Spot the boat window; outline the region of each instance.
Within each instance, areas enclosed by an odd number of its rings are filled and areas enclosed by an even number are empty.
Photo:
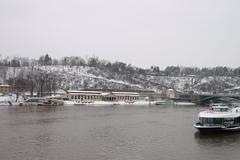
[[[228,108],[221,108],[220,111],[224,112],[228,111]]]
[[[227,112],[228,110],[228,108],[213,108],[213,111],[218,112]]]
[[[221,125],[223,122],[223,118],[199,118],[200,123],[204,125]]]
[[[236,117],[238,118],[234,118],[234,124],[240,124],[240,117]]]

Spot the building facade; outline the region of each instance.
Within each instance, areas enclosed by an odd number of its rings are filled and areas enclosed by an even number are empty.
[[[70,100],[78,100],[82,101],[85,100],[100,100],[101,98],[101,92],[97,91],[80,91],[68,90],[66,94],[66,97]]]
[[[6,95],[10,93],[11,91],[11,86],[9,85],[0,85],[0,95]]]
[[[111,92],[93,91],[78,91],[68,90],[66,94],[66,96],[69,100],[76,101],[134,101],[139,100],[139,94],[136,92]]]
[[[166,92],[166,97],[171,98],[176,98],[176,90],[172,89],[168,89]]]

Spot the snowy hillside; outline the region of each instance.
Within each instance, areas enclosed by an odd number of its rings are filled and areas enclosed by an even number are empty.
[[[81,66],[57,65],[36,65],[32,67],[9,67],[1,68],[0,70],[1,77],[0,81],[5,82],[3,81],[9,82],[9,80],[17,77],[21,77],[27,79],[31,82],[35,79],[36,84],[32,86],[32,90],[40,90],[36,88],[39,87],[38,86],[48,88],[47,84],[55,89],[72,89],[76,90],[85,89],[104,89],[127,90],[153,90],[159,92],[164,91],[169,88],[174,88],[180,91],[209,92],[221,92],[225,89],[229,89],[231,88],[240,86],[240,77],[222,76],[161,76],[145,74],[141,74],[138,72],[132,72],[131,74],[123,72],[113,72],[109,70],[97,67]],[[44,84],[39,82],[45,80]],[[53,82],[54,82],[55,86],[53,86]],[[49,83],[54,79],[54,81]]]
[[[61,66],[41,66],[37,68],[39,69],[46,72],[56,73],[60,76],[62,80],[62,84],[61,87],[64,88],[74,89],[93,88],[109,88],[120,89],[126,87],[133,89],[140,89],[144,88],[141,85],[137,84],[133,84],[123,79],[111,79],[109,74],[102,71],[97,68],[93,67],[89,67],[77,66],[79,67],[73,66],[74,67],[67,66],[63,66],[59,65]]]

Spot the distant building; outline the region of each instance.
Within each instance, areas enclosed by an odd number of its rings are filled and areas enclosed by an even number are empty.
[[[2,85],[1,83],[0,88],[0,95],[6,95],[10,93],[11,91],[11,86],[9,85]]]
[[[166,92],[166,97],[171,98],[176,98],[176,90],[172,89],[168,89]]]
[[[116,96],[116,100],[119,101],[132,101],[139,100],[140,96],[139,93],[135,92],[112,92],[112,94]]]
[[[70,100],[101,100],[102,96],[100,91],[80,91],[68,90],[66,94],[66,97]]]
[[[136,92],[111,92],[93,91],[78,91],[68,90],[66,94],[66,96],[69,100],[84,101],[119,101],[130,101],[139,100],[139,94]]]
[[[38,96],[37,92],[33,92],[32,94],[29,92],[25,92],[24,94],[27,98],[32,97],[37,97]]]

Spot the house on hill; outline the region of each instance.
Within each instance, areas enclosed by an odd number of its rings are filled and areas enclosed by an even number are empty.
[[[9,85],[4,85],[0,84],[0,95],[6,95],[10,93],[11,91],[11,86]]]

